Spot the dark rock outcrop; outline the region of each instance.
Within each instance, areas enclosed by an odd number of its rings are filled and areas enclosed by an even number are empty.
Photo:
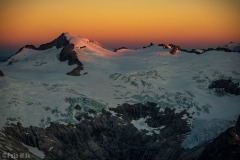
[[[147,46],[142,47],[145,49],[146,48],[148,48],[154,45],[155,44],[151,43]]]
[[[81,74],[80,75],[81,70],[85,69],[84,68],[83,65],[79,65],[71,71],[65,74],[68,74],[66,75],[76,76],[80,76]]]
[[[234,127],[229,128],[228,130],[224,132],[216,138],[210,143],[209,143],[201,154],[198,160],[239,160],[240,156],[240,115],[239,117],[236,126]]]
[[[8,65],[12,65],[14,62],[14,58],[8,62]]]
[[[179,156],[176,160],[198,160],[198,158],[205,148],[206,146],[206,144],[202,144],[204,145],[197,146],[190,149],[187,149],[180,155]]]
[[[238,46],[232,49],[229,48],[227,44],[226,46],[222,47],[211,48],[203,49],[199,49],[203,52],[200,52],[196,49],[186,50],[188,49],[181,49],[181,51],[189,53],[202,54],[209,51],[217,51],[232,52],[239,52],[240,54],[240,46]],[[230,44],[233,43],[232,41]]]
[[[69,44],[63,48],[60,53],[59,58],[60,61],[67,61],[68,59],[68,64],[71,65],[77,64],[78,65],[82,65],[82,63],[78,60],[77,55],[77,54],[74,50],[74,44]]]
[[[81,110],[82,108],[78,103],[75,107],[76,110]]]
[[[19,49],[16,53],[17,54],[23,50],[24,48],[36,50],[44,50],[49,49],[55,46],[56,48],[60,48],[64,47],[69,44],[69,42],[66,37],[64,33],[62,33],[59,37],[48,43],[40,45],[39,47],[35,47],[34,45],[27,45]]]
[[[176,46],[175,44],[170,44],[168,45],[172,48]]]
[[[170,54],[175,55],[177,52],[178,51],[182,49],[180,47],[175,45],[170,44],[168,45],[172,47],[172,51],[171,49]]]
[[[5,76],[3,72],[0,70],[0,77],[1,77]]]
[[[87,47],[86,46],[82,46],[78,49],[82,49]]]
[[[231,49],[222,47],[218,47],[214,50],[220,51],[229,52],[233,52]]]
[[[59,56],[59,60],[62,61],[68,61],[68,65],[72,65],[77,64],[77,67],[76,67],[71,71],[65,74],[75,76],[80,76],[80,71],[84,68],[82,63],[78,60],[77,55],[77,54],[74,50],[74,44],[69,44],[69,42],[67,39],[67,38],[63,32],[59,37],[48,43],[40,45],[39,47],[35,47],[34,45],[27,45],[24,47],[20,48],[18,52],[15,54],[17,54],[23,50],[25,48],[36,50],[46,50],[51,48],[55,46],[57,48],[63,48],[60,53]],[[11,61],[9,61],[8,65],[12,65],[15,61],[13,58]],[[79,49],[87,47],[85,46],[83,46]]]
[[[150,47],[154,45],[153,43],[150,43],[148,47]]]
[[[228,79],[229,80],[219,79],[221,80],[216,80],[211,83],[209,87],[209,89],[216,89],[217,92],[221,92],[223,90],[227,93],[238,95],[240,95],[240,90],[239,81],[238,83],[234,83],[232,80]]]
[[[114,50],[114,52],[117,52],[118,50],[127,49],[129,49],[125,47],[121,47],[119,48]]]
[[[165,49],[170,49],[171,47],[164,44],[160,44],[157,46],[160,46],[164,48]]]
[[[37,50],[37,48],[33,45],[27,45],[19,49],[16,53],[17,54],[22,51],[23,51],[23,49],[27,48],[28,49],[32,49]]]
[[[38,50],[45,50],[51,48],[55,46],[56,48],[60,48],[64,47],[69,44],[69,42],[66,37],[64,33],[63,32],[60,36],[51,42],[44,44],[40,45],[37,49]]]
[[[182,111],[177,113],[172,109],[167,108],[161,112],[155,103],[148,103],[144,104],[136,104],[132,105],[126,104],[120,105],[116,108],[112,108],[110,112],[103,109],[100,113],[90,109],[89,112],[84,112],[79,110],[80,107],[76,107],[77,115],[75,116],[79,123],[74,125],[70,124],[66,125],[52,123],[49,127],[45,128],[33,127],[23,127],[20,123],[6,127],[3,132],[6,136],[5,138],[8,143],[13,143],[16,148],[21,149],[23,147],[22,143],[26,145],[36,147],[46,155],[45,159],[63,159],[67,160],[88,159],[107,159],[120,160],[124,159],[129,160],[137,160],[142,159],[149,160],[153,159],[174,160],[185,150],[180,146],[185,136],[191,129],[186,121],[181,117],[186,114],[186,111]],[[133,120],[137,121],[143,118],[147,121],[144,122],[150,127],[154,127],[152,131],[148,131],[147,128],[140,130],[133,125]],[[5,147],[6,152],[11,152]],[[118,114],[114,116],[111,112]],[[17,151],[17,149],[12,150]]]
[[[207,51],[205,49],[200,49],[199,51],[198,49],[186,50],[186,49],[180,49],[180,51],[182,51],[182,52],[187,52],[188,53],[202,54]],[[201,51],[200,50],[201,50]]]
[[[83,159],[107,159],[120,160],[124,159],[129,160],[150,159],[175,160],[227,160],[238,160],[240,156],[240,115],[235,126],[230,128],[208,144],[204,144],[190,149],[183,149],[181,144],[186,135],[191,130],[186,120],[182,118],[185,115],[189,116],[185,110],[176,113],[174,109],[166,108],[162,110],[154,103],[149,102],[145,104],[140,103],[131,105],[127,104],[120,105],[115,108],[110,108],[110,111],[104,110],[97,112],[91,108],[86,112],[82,111],[81,106],[76,104],[76,113],[75,117],[80,123],[64,125],[53,123],[47,128],[32,127],[24,127],[19,123],[16,125],[13,124],[4,128],[3,132],[6,136],[1,138],[1,143],[4,147],[5,143],[12,144],[13,148],[9,149],[8,147],[0,148],[1,153],[5,152],[9,153],[14,152],[18,154],[20,152],[29,152],[23,144],[37,148],[46,155],[45,160],[60,159],[72,160]],[[140,129],[134,125],[137,121],[141,120],[141,125],[144,125],[141,119],[144,119],[148,127]],[[152,130],[148,130],[150,126]],[[35,159],[39,159],[37,156]]]
[[[74,50],[74,44],[69,44],[65,46],[61,51],[59,56],[59,60],[62,61],[68,61],[68,64],[71,65],[77,64],[77,67],[75,68],[71,71],[67,73],[67,75],[76,76],[80,76],[80,71],[84,68],[82,63],[78,60],[77,55],[77,54]]]

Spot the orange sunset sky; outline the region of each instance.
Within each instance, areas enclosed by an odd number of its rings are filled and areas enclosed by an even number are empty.
[[[174,43],[186,48],[197,47],[207,47],[226,44],[231,41],[240,42],[240,0],[144,0],[38,0],[0,0],[0,47],[20,47],[29,44],[37,45],[48,42],[54,39],[63,32],[67,32],[84,37],[96,40],[106,46],[114,48],[124,46],[134,48],[149,44],[150,42],[157,43]]]

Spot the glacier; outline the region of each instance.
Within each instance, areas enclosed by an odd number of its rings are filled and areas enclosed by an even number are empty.
[[[192,148],[212,140],[228,128],[234,125],[240,113],[240,96],[228,94],[220,95],[208,88],[212,81],[219,79],[230,79],[235,82],[240,82],[240,53],[236,52],[212,51],[208,51],[201,54],[196,54],[179,51],[174,55],[170,54],[171,49],[155,45],[147,48],[142,48],[134,50],[130,49],[122,49],[115,52],[108,50],[101,46],[96,42],[74,36],[70,34],[66,34],[68,40],[75,45],[77,56],[84,66],[83,74],[77,77],[65,75],[77,65],[69,65],[58,60],[59,54],[62,48],[53,47],[46,50],[35,50],[26,48],[6,61],[0,63],[0,69],[6,75],[0,78],[0,130],[12,123],[20,122],[24,127],[35,126],[43,128],[49,127],[52,122],[60,124],[78,124],[75,116],[81,112],[92,110],[98,112],[103,109],[108,110],[124,103],[133,104],[139,103],[154,102],[162,110],[166,108],[174,108],[176,113],[186,109],[191,118],[185,117],[188,123],[191,127],[191,131],[187,134],[181,145],[185,148]],[[133,120],[132,123],[136,125],[146,124],[143,118],[139,120]],[[74,108],[78,104],[82,107],[80,111],[76,111]],[[144,127],[152,132],[156,128]],[[8,63],[14,59],[12,66]],[[139,130],[144,128],[138,126]]]

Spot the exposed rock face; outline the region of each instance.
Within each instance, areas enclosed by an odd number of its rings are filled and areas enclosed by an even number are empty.
[[[77,64],[78,66],[72,70],[73,71],[67,73],[67,75],[78,76],[80,76],[80,71],[84,68],[82,63],[78,60],[77,55],[77,54],[74,50],[74,44],[68,44],[68,45],[64,47],[61,51],[60,55],[59,56],[59,60],[62,61],[67,61],[68,59],[68,64],[71,65]]]
[[[83,65],[79,65],[71,71],[65,74],[68,74],[66,75],[76,76],[80,76],[80,74],[81,76],[80,71],[84,69]]]
[[[78,60],[77,55],[77,54],[74,50],[74,44],[69,44],[69,42],[67,39],[67,38],[63,32],[60,36],[51,42],[44,44],[43,44],[38,47],[33,46],[35,45],[27,45],[24,47],[20,48],[18,52],[15,54],[17,54],[23,50],[25,48],[36,50],[44,50],[49,49],[55,46],[56,48],[60,48],[64,47],[61,51],[59,55],[59,60],[62,61],[68,61],[68,65],[72,65],[77,64],[77,67],[76,67],[71,71],[65,74],[73,76],[79,76],[81,75],[80,72],[84,68],[82,63]],[[14,63],[14,59],[10,60],[12,61],[9,61],[8,65],[12,65]],[[85,46],[81,47],[79,49],[87,47]]]
[[[169,46],[164,44],[160,44],[157,46],[161,46],[165,49],[168,49],[172,47]]]
[[[175,45],[170,44],[168,45],[172,47],[172,51],[171,49],[170,54],[175,55],[177,52],[178,51],[180,50],[180,47]]]
[[[176,46],[177,45],[171,44],[168,45],[172,48]]]
[[[185,119],[181,117],[186,114],[186,111],[175,113],[174,109],[167,108],[161,111],[159,107],[154,103],[147,103],[145,104],[137,104],[133,105],[125,104],[121,105],[116,108],[112,108],[110,113],[109,111],[103,110],[97,113],[93,110],[89,110],[88,112],[77,112],[76,119],[80,122],[75,125],[64,125],[52,123],[49,127],[45,128],[33,127],[24,127],[20,124],[10,126],[5,128],[3,132],[5,133],[7,141],[14,143],[14,147],[19,148],[23,148],[22,143],[31,146],[36,147],[46,155],[45,159],[69,159],[73,160],[78,159],[104,159],[123,160],[121,159],[132,160],[146,159],[150,160],[154,159],[175,160],[185,150],[180,146],[185,136],[191,129]],[[135,122],[140,120],[145,118],[146,129],[140,129],[134,125],[133,121]],[[7,152],[12,152],[7,149],[9,148],[4,148]],[[75,107],[79,111],[80,105]],[[115,112],[114,116],[111,112]],[[152,129],[149,132],[149,127]],[[18,149],[12,149],[15,151]]]
[[[56,48],[60,48],[65,47],[68,43],[69,45],[69,42],[66,37],[64,33],[62,33],[59,37],[52,41],[48,43],[40,45],[39,47],[35,47],[34,45],[27,45],[19,49],[16,53],[17,54],[23,50],[24,48],[38,50],[44,50],[49,49],[55,46]]]
[[[198,160],[199,157],[201,153],[202,153],[206,146],[206,144],[202,144],[204,145],[197,146],[193,148],[189,149],[187,149],[180,155],[179,156],[176,160]]]
[[[78,49],[81,49],[86,48],[86,46],[83,46]]]
[[[205,149],[200,156],[198,160],[239,160],[240,156],[240,115],[239,117],[236,126],[234,127],[229,128],[229,129],[217,137],[217,138],[207,145]]]
[[[207,51],[204,49],[193,49],[191,50],[181,49],[182,52],[193,53],[198,54],[202,54]],[[213,49],[212,48],[212,50],[213,50]]]
[[[227,45],[223,47],[212,48],[202,49],[193,49],[191,50],[181,49],[181,51],[189,53],[202,54],[209,51],[217,51],[232,52],[239,52],[240,54],[240,47],[238,43],[238,46],[231,48],[229,48],[229,45],[232,45],[230,44],[234,42],[231,42],[231,43]],[[201,52],[198,51],[201,50]]]
[[[153,43],[150,43],[148,47],[150,47],[154,45]]]
[[[0,77],[1,77],[5,76],[3,72],[0,70]]]
[[[220,79],[220,80],[213,81],[209,87],[211,89],[216,88],[214,89],[218,89],[215,91],[221,92],[223,90],[227,93],[238,95],[240,95],[240,88],[239,83],[237,83],[231,82],[233,81],[229,79],[229,80]]]
[[[123,49],[129,49],[125,47],[121,47],[119,48],[114,50],[114,52],[118,52],[116,51]]]
[[[64,47],[69,44],[69,42],[66,37],[64,33],[62,33],[58,38],[49,43],[43,44],[41,45],[36,49],[41,50],[45,50],[51,48],[55,46],[56,48],[60,48]]]
[[[144,48],[148,48],[154,45],[155,44],[151,43],[147,46],[143,47]]]
[[[70,65],[79,64],[77,65],[82,65],[82,63],[78,60],[77,55],[77,54],[74,50],[74,44],[69,44],[63,48],[60,53],[59,58],[60,61],[67,61],[68,59],[68,64]]]
[[[214,50],[221,51],[230,52],[234,52],[232,50],[227,48],[222,47],[218,47]]]
[[[239,115],[237,122],[236,121],[236,126],[234,127],[240,128],[240,117]]]
[[[16,53],[17,54],[23,50],[24,48],[37,50],[37,48],[33,45],[27,45],[19,49]]]
[[[75,117],[79,122],[78,124],[71,124],[65,125],[52,123],[48,128],[31,127],[23,127],[20,123],[6,127],[1,131],[5,134],[0,134],[0,141],[3,147],[0,147],[0,153],[15,153],[28,152],[33,159],[40,159],[29,152],[27,148],[23,144],[37,148],[45,154],[45,159],[49,160],[60,159],[72,160],[83,159],[94,159],[133,160],[146,159],[150,160],[154,159],[169,160],[206,160],[238,160],[240,156],[240,115],[235,127],[232,127],[223,133],[210,143],[190,149],[182,149],[181,144],[186,135],[190,130],[188,123],[182,117],[185,115],[189,116],[185,110],[176,113],[174,109],[165,108],[160,110],[156,103],[149,103],[143,104],[138,103],[133,105],[127,104],[120,105],[115,108],[110,108],[110,111],[103,110],[98,112],[90,108],[87,112],[82,111],[82,107],[77,104],[75,108],[77,113]],[[11,144],[12,148],[4,147],[6,143]],[[137,123],[139,120],[141,123]],[[146,127],[141,127],[146,125]]]

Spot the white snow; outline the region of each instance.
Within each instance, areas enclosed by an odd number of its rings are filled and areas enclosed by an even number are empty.
[[[163,126],[156,128],[149,127],[147,123],[146,124],[147,117],[145,118],[141,118],[137,120],[132,120],[131,122],[134,126],[136,128],[140,131],[144,130],[149,131],[145,134],[150,135],[152,135],[154,131],[156,134],[160,134],[160,131],[158,131],[162,129],[166,126]]]
[[[78,59],[83,62],[93,62],[94,60],[94,56],[104,57],[115,56],[116,56],[116,53],[112,51],[106,49],[101,46],[101,44],[93,40],[90,40],[86,38],[82,38],[77,36],[75,36],[69,33],[65,33],[65,35],[70,42],[70,43],[75,45],[75,47],[74,49],[77,53]]]
[[[34,126],[47,127],[51,121],[57,121],[66,124],[71,123],[75,123],[74,116],[75,112],[72,106],[76,104],[83,104],[87,107],[95,107],[95,109],[103,107],[115,107],[119,104],[130,103],[130,104],[149,101],[157,103],[159,107],[163,108],[168,107],[175,108],[179,111],[186,109],[193,114],[193,120],[188,122],[195,124],[196,120],[201,119],[213,122],[207,127],[212,128],[217,125],[220,120],[226,122],[236,120],[236,116],[240,115],[240,97],[228,94],[220,96],[208,88],[209,84],[214,80],[222,78],[234,80],[236,82],[240,82],[240,54],[235,52],[229,53],[218,51],[210,51],[200,55],[181,52],[175,55],[169,54],[170,49],[163,49],[162,47],[154,46],[145,49],[133,50],[121,50],[117,53],[105,49],[95,42],[87,39],[67,34],[69,40],[77,46],[75,49],[78,53],[79,59],[84,59],[84,69],[81,73],[88,72],[88,74],[77,77],[65,75],[77,65],[70,66],[65,62],[60,62],[57,57],[61,50],[54,48],[42,51],[36,51],[29,49],[25,49],[21,52],[10,59],[6,62],[0,63],[0,69],[6,76],[0,78],[0,128],[2,128],[7,124],[20,122],[25,126]],[[199,128],[193,127],[193,131],[187,137],[199,136],[195,134]],[[188,147],[192,147],[190,140],[183,146]],[[230,123],[226,123],[222,130],[227,129]],[[195,145],[205,141],[199,138]],[[13,58],[15,59],[12,65],[7,65]],[[65,99],[72,98],[72,104]],[[84,98],[88,98],[87,102],[82,102]],[[80,49],[83,45],[88,47]],[[201,125],[202,129],[205,125]]]
[[[195,49],[195,51],[199,53],[203,53],[205,51],[201,49]]]
[[[54,148],[52,147],[50,147],[49,150],[50,151]]]
[[[22,143],[24,146],[28,148],[29,152],[30,152],[36,156],[42,159],[46,157],[45,156],[44,152],[39,150],[38,148],[26,145]]]

